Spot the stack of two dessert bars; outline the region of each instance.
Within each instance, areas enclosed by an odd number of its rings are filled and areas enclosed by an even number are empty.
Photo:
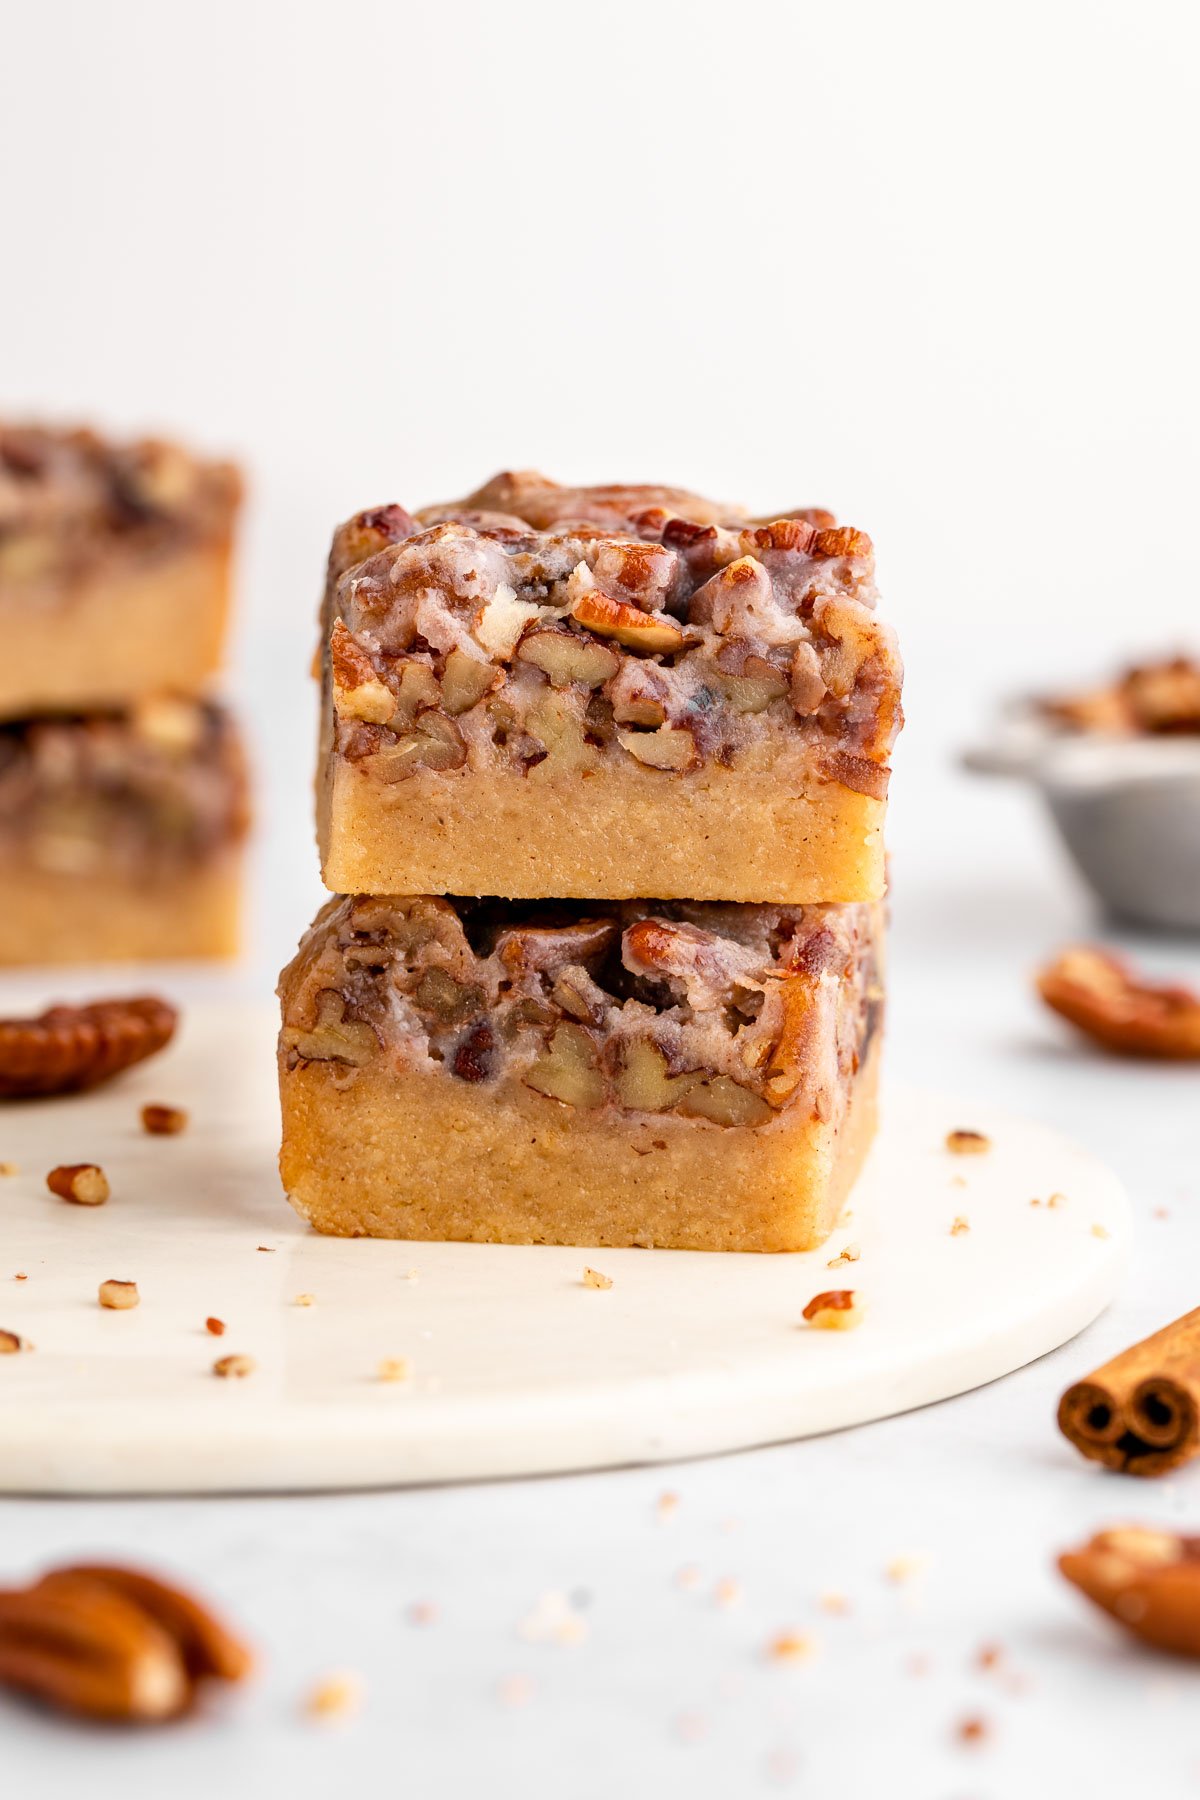
[[[241,846],[247,827],[246,780],[240,742],[229,714],[203,697],[221,659],[228,611],[231,544],[241,485],[231,465],[200,461],[162,440],[109,443],[90,431],[0,425],[0,965],[222,955],[236,949]]]
[[[396,505],[357,515],[334,535],[324,607],[319,829],[325,882],[334,892],[281,979],[282,1178],[294,1206],[323,1232],[401,1237],[775,1251],[811,1248],[829,1232],[874,1133],[881,1005],[882,836],[889,754],[900,723],[900,666],[892,634],[875,617],[871,542],[818,510],[758,520],[678,490],[642,487],[571,490],[530,474],[500,476],[466,500],[410,515]]]

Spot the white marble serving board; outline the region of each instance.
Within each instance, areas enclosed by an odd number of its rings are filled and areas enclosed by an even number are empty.
[[[1042,1127],[897,1086],[887,1090],[884,1128],[843,1224],[820,1252],[773,1256],[337,1240],[315,1236],[291,1214],[278,1184],[272,1014],[264,1008],[192,1006],[178,1042],[162,1057],[89,1096],[0,1106],[0,1157],[20,1170],[0,1181],[0,1325],[32,1341],[32,1352],[0,1358],[0,1491],[76,1493],[320,1489],[516,1475],[682,1458],[832,1430],[939,1400],[1005,1374],[1080,1332],[1112,1298],[1130,1243],[1130,1211],[1116,1178],[1078,1147]],[[112,1199],[96,1210],[60,1202],[43,1185],[54,1163],[99,1161],[111,1179]],[[864,1300],[865,1322],[850,1332],[817,1331],[801,1323],[805,1302],[830,1287],[853,1287]],[[174,1139],[145,1136],[138,1111],[148,1099],[187,1107],[190,1129]],[[130,1312],[101,1310],[96,1289],[105,1278],[136,1280],[142,1303]],[[943,1146],[948,1128],[982,1129],[994,1142],[984,1156],[952,1156]],[[252,1355],[257,1369],[247,1380],[216,1379],[211,1366],[223,1354]],[[406,1358],[407,1381],[380,1380],[380,1363]],[[587,1263],[614,1279],[606,1292],[582,1285]],[[829,1259],[856,1243],[860,1260],[830,1270]],[[206,1333],[209,1314],[227,1322],[222,1338]]]

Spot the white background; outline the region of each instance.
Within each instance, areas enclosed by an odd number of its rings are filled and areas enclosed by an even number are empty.
[[[672,1472],[684,1503],[670,1539],[653,1524],[657,1474],[342,1501],[7,1506],[2,1563],[14,1573],[85,1546],[150,1553],[223,1591],[271,1649],[268,1688],[231,1721],[125,1749],[3,1715],[30,1764],[24,1792],[87,1779],[91,1788],[323,1792],[337,1768],[375,1793],[653,1792],[685,1780],[706,1797],[782,1788],[927,1797],[1049,1793],[1072,1766],[1185,1794],[1200,1786],[1195,1676],[1121,1651],[1046,1574],[1050,1553],[1115,1513],[1200,1519],[1200,1476],[1146,1491],[1073,1466],[1047,1422],[1065,1380],[1195,1301],[1195,1077],[1101,1065],[1071,1050],[1028,1000],[1027,971],[1060,937],[1093,927],[1031,802],[953,773],[953,758],[1010,690],[1080,680],[1127,656],[1197,641],[1197,11],[1189,4],[660,4],[438,4],[6,0],[0,42],[0,400],[6,411],[166,428],[245,460],[252,485],[233,680],[261,769],[257,909],[243,985],[266,989],[319,897],[309,817],[313,709],[306,676],[323,554],[333,522],[362,505],[461,493],[501,466],[537,465],[566,480],[663,479],[768,507],[823,503],[871,532],[910,671],[892,829],[897,918],[892,1057],[907,1076],[994,1097],[1073,1130],[1120,1166],[1148,1223],[1127,1298],[1079,1345],[978,1397],[848,1436]],[[295,1721],[295,1695],[306,1678],[345,1663],[368,1672],[372,1699],[360,1725],[330,1742]],[[589,1589],[594,1630],[582,1648],[531,1652],[512,1632],[544,1588]],[[769,1632],[792,1623],[822,1631],[823,1663],[782,1679],[759,1656]],[[918,1614],[879,1575],[888,1559],[918,1547],[934,1553]],[[978,1643],[998,1637],[1032,1680],[1013,1696],[969,1670]],[[974,1757],[954,1742],[955,1720],[980,1710],[997,1728]],[[813,1596],[832,1585],[856,1597],[851,1619],[820,1626]],[[420,1635],[399,1622],[408,1599],[440,1600],[445,1624]],[[723,1573],[745,1580],[746,1606],[718,1617],[710,1593]],[[536,1681],[528,1707],[505,1707],[495,1685],[521,1669]],[[1196,971],[1194,948],[1150,945],[1152,963]],[[704,1566],[699,1591],[670,1584],[685,1562]],[[913,1649],[933,1659],[924,1680],[905,1673]]]

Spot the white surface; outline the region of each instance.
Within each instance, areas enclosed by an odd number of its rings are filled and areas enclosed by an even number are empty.
[[[887,1096],[884,1128],[850,1203],[851,1216],[823,1249],[795,1257],[350,1241],[316,1237],[285,1208],[274,1167],[278,1130],[270,1062],[276,1022],[265,1010],[196,1008],[179,1043],[152,1065],[90,1096],[5,1109],[5,1147],[22,1170],[5,1186],[6,1246],[27,1278],[6,1288],[4,1324],[36,1347],[0,1368],[0,1490],[132,1493],[315,1489],[516,1475],[669,1460],[807,1435],[917,1407],[1008,1373],[1082,1330],[1111,1298],[1129,1251],[1129,1207],[1115,1179],[1075,1146],[1042,1128],[968,1108],[993,1148],[965,1158],[944,1149],[946,1132],[965,1122],[962,1105],[900,1088]],[[78,1208],[49,1197],[40,1178],[68,1134],[66,1158],[99,1161],[115,1190],[103,1209]],[[845,1333],[804,1327],[803,1305],[829,1287],[853,1287],[866,1311],[863,1325]],[[170,1140],[140,1135],[138,1107],[163,1091],[188,1105],[190,1130]],[[106,1277],[137,1280],[141,1304],[128,1312],[101,1309],[95,1291]],[[215,1357],[247,1353],[258,1367],[245,1381],[214,1378]],[[379,1361],[400,1353],[412,1369],[403,1385],[377,1379]],[[593,1261],[614,1281],[611,1290],[586,1290],[581,1273]],[[848,1244],[862,1254],[831,1272],[829,1261]],[[247,1059],[248,1080],[229,1065],[230,1043]],[[203,1327],[210,1314],[227,1324],[219,1340]]]
[[[175,426],[248,457],[254,484],[236,668],[263,770],[256,952],[241,977],[167,981],[169,991],[268,990],[317,898],[310,818],[312,616],[330,520],[366,502],[459,491],[502,463],[537,462],[576,479],[666,475],[757,501],[825,499],[876,536],[886,607],[905,643],[909,716],[893,790],[892,1075],[1043,1121],[1085,1143],[1124,1177],[1139,1216],[1138,1254],[1118,1301],[1078,1342],[975,1394],[855,1431],[674,1468],[344,1497],[3,1503],[1,1565],[11,1579],[88,1550],[161,1563],[222,1599],[263,1645],[262,1682],[215,1719],[122,1741],[0,1706],[5,1788],[44,1799],[407,1793],[425,1800],[880,1794],[895,1800],[1059,1800],[1064,1793],[1197,1793],[1196,1671],[1136,1652],[1058,1581],[1053,1553],[1124,1516],[1200,1530],[1200,1467],[1159,1484],[1121,1482],[1074,1456],[1053,1429],[1065,1384],[1197,1302],[1200,1232],[1196,1073],[1127,1066],[1078,1051],[1030,997],[1029,970],[1062,939],[1097,929],[1029,796],[946,772],[1013,688],[1061,685],[1195,635],[1200,536],[1193,528],[1200,350],[1195,211],[1200,13],[1185,1],[1017,0],[1000,10],[940,0],[566,7],[249,0],[166,6],[147,0],[47,0],[10,12],[0,61],[0,151],[11,278],[0,284],[8,404]],[[338,1666],[363,1672],[366,1709],[347,1731],[320,1731],[299,1716],[306,1685]],[[529,1642],[520,1625],[553,1589],[587,1598],[585,1644]],[[814,1633],[822,1654],[796,1670],[772,1667],[763,1646],[788,1626]],[[1161,973],[1200,979],[1195,947],[1125,939]],[[1000,1643],[1021,1686],[975,1667],[981,1644]],[[968,1714],[993,1725],[982,1750],[963,1749],[954,1728]],[[894,1587],[885,1566],[920,1551],[924,1577]],[[741,1606],[716,1604],[721,1577],[742,1583]],[[438,1605],[427,1630],[406,1623],[410,1603]],[[848,1595],[845,1618],[821,1612],[827,1589]]]

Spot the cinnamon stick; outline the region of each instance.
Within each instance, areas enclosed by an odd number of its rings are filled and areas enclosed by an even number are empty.
[[[1082,1454],[1120,1472],[1155,1477],[1174,1469],[1200,1451],[1200,1307],[1137,1344],[1068,1389],[1058,1404],[1058,1427]]]

